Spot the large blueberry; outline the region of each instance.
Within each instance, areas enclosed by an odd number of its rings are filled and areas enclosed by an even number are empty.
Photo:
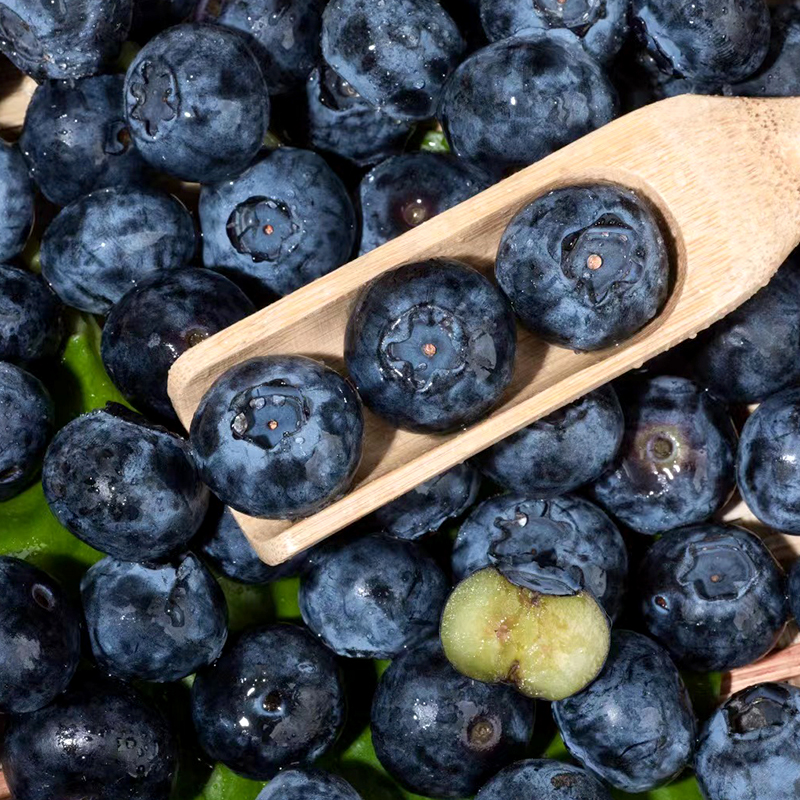
[[[736,455],[736,433],[725,406],[708,392],[689,380],[676,377],[658,376],[639,380],[620,395],[626,427],[621,447],[613,464],[590,488],[595,499],[622,522],[640,533],[655,534],[706,520],[722,507],[729,497],[734,486],[734,463]]]
[[[553,704],[553,714],[568,751],[588,769],[616,788],[629,793],[643,792],[664,785],[681,773],[692,761],[695,738],[695,719],[690,700],[678,671],[666,652],[657,644],[646,637],[630,631],[617,631],[612,634],[611,648],[607,662],[599,677],[582,692]]]
[[[451,260],[433,259],[406,265],[384,273],[364,289],[351,314],[346,330],[345,351],[346,365],[367,407],[396,426],[416,431],[447,432],[475,422],[495,406],[512,379],[516,346],[516,332],[510,307],[503,294],[485,277],[466,265]]]
[[[455,23],[436,0],[395,0],[391,3],[368,0],[331,0],[323,14],[322,51],[327,63],[367,101],[382,111],[398,119],[422,120],[434,115],[443,85],[450,71],[456,67],[466,46]]]
[[[611,800],[611,796],[606,788],[591,774],[575,766],[548,759],[532,759],[518,762],[502,770],[484,785],[475,800],[509,800],[513,798],[531,798],[537,800]]]
[[[220,271],[238,283],[252,296],[258,299],[269,294],[285,295],[337,268],[349,259],[353,250],[356,235],[355,212],[344,185],[320,155],[307,150],[288,148],[280,148],[265,153],[255,164],[237,179],[204,186],[201,192],[199,213],[203,237],[203,259],[206,266]]]
[[[91,567],[81,580],[81,593],[85,618],[93,655],[102,668],[121,679],[168,682],[180,680],[212,662],[220,655],[227,636],[227,608],[222,590],[212,575],[197,557],[189,553],[166,565],[139,564],[106,558]]]
[[[241,34],[216,25],[188,23],[167,29],[144,46],[129,67],[125,82],[125,103],[129,128],[140,153],[154,168],[184,180],[212,182],[240,174],[257,155],[269,127],[269,94],[260,65]]]
[[[283,771],[271,781],[258,796],[255,800],[361,800],[360,795],[341,777],[315,769],[289,769]]]
[[[502,768],[524,755],[533,730],[535,711],[534,702],[522,696],[509,686],[487,684],[464,677],[451,666],[444,655],[438,640],[432,639],[396,658],[382,676],[373,700],[371,723],[373,745],[381,764],[397,782],[413,793],[435,798],[461,798],[474,794],[486,780]]]
[[[199,742],[207,754],[245,777],[262,780],[272,778],[282,767],[310,765],[333,745],[344,723],[345,711],[344,688],[335,656],[304,629],[293,625],[278,624],[249,630],[241,635],[212,666],[198,673],[192,688],[192,717]]]
[[[201,401],[191,424],[191,440],[203,479],[223,502],[247,514],[271,518],[296,518],[310,515],[339,498],[348,488],[360,461],[363,435],[363,419],[360,399],[350,383],[324,364],[299,356],[273,356],[252,359],[235,366],[218,378]]]
[[[254,312],[255,308],[245,294],[233,283],[223,276],[210,270],[190,268],[162,271],[141,281],[111,309],[103,329],[101,350],[103,363],[114,384],[135,407],[144,413],[172,424],[177,424],[177,418],[167,392],[167,376],[172,364],[190,348]]]
[[[43,475],[44,494],[51,510],[61,523],[77,537],[99,550],[119,559],[135,561],[148,561],[162,559],[184,548],[201,524],[208,505],[208,492],[201,482],[187,442],[162,428],[148,424],[141,416],[110,402],[105,408],[89,412],[71,422],[59,432],[46,453]]]
[[[624,420],[618,398],[611,385],[606,385],[508,437],[479,455],[475,460],[483,473],[499,485],[509,490],[543,498],[565,494],[598,477],[610,466],[620,446],[624,429]]]
[[[75,680],[67,691],[48,706],[32,713],[10,716],[6,733],[3,754],[3,773],[15,800],[50,800],[72,798],[91,798],[95,800],[169,800],[177,766],[177,748],[175,739],[163,715],[132,688],[87,672]]]
[[[78,665],[81,647],[80,616],[60,586],[45,572],[17,558],[0,556],[0,699],[0,713],[27,713],[45,706],[66,689]]]
[[[0,139],[0,263],[13,258],[21,253],[27,241],[34,219],[34,186],[29,176],[27,166],[18,146],[8,144]]]
[[[185,21],[199,4],[199,0],[133,0],[133,18],[130,35],[131,40],[140,44],[144,44],[155,35],[167,28]]]
[[[300,586],[299,603],[304,622],[338,655],[357,658],[392,658],[437,633],[440,616],[449,592],[449,582],[435,561],[415,544],[372,533],[352,540],[340,538],[316,549],[310,558]]]
[[[42,241],[41,258],[43,276],[67,305],[95,314],[107,314],[115,303],[141,280],[158,271],[187,266],[193,257],[196,245],[196,234],[192,217],[180,201],[169,195],[150,189],[100,189],[80,198],[62,210],[46,230]]]

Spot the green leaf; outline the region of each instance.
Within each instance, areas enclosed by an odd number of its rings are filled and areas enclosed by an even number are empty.
[[[441,130],[430,130],[424,133],[419,150],[436,153],[449,153],[450,149],[445,136]]]

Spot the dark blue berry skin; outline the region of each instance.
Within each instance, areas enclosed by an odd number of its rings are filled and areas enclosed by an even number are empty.
[[[448,520],[460,516],[473,504],[480,488],[480,473],[469,463],[463,463],[420,485],[374,512],[367,519],[367,523],[393,537],[413,541],[436,531]]]
[[[44,3],[39,0],[4,0],[0,5],[0,50],[21,70],[39,82],[49,79],[76,79],[106,71],[117,56],[131,26],[133,0],[59,0]]]
[[[611,385],[606,385],[571,404],[549,415],[505,439],[482,453],[476,459],[476,463],[484,474],[503,488],[541,498],[563,495],[599,477],[611,464],[620,446],[624,429],[624,421],[619,400]]]
[[[93,655],[99,666],[120,679],[160,682],[177,681],[212,663],[221,653],[227,637],[227,608],[223,593],[213,576],[195,555],[188,553],[165,565],[139,564],[106,558],[91,567],[81,580],[81,593],[85,618]]]
[[[360,795],[343,779],[337,776],[314,769],[290,769],[283,771],[271,781],[258,796],[255,800],[361,800]]]
[[[32,713],[10,716],[4,742],[3,773],[15,800],[52,800],[56,798],[92,798],[96,800],[168,800],[177,767],[177,744],[164,716],[133,688],[91,673],[86,673],[75,680],[66,692],[48,706]]]
[[[460,581],[480,569],[494,564],[504,557],[534,553],[536,562],[543,567],[558,567],[564,570],[579,568],[586,588],[592,592],[612,620],[621,609],[628,568],[627,550],[620,533],[611,520],[598,508],[588,501],[575,496],[566,496],[547,501],[519,494],[507,494],[488,499],[478,505],[462,525],[457,536],[452,556],[452,568],[455,579]]]
[[[144,44],[154,36],[167,28],[180,23],[187,19],[198,4],[198,0],[133,0],[133,20],[130,35],[131,40],[140,44]]]
[[[56,296],[41,277],[24,269],[0,263],[0,360],[24,366],[55,355],[59,349],[64,333],[63,307]]]
[[[245,294],[232,282],[223,276],[210,270],[190,267],[185,269],[162,271],[141,281],[111,309],[103,329],[101,351],[103,363],[113,382],[132,405],[149,416],[174,426],[179,424],[167,392],[167,378],[169,370],[177,358],[193,346],[253,313],[256,309]]]
[[[725,671],[752,663],[768,653],[776,644],[784,628],[788,614],[785,576],[772,555],[760,539],[749,531],[733,526],[708,523],[671,531],[650,547],[637,573],[640,610],[649,633],[666,648],[679,667],[698,672]]]
[[[346,330],[345,357],[348,369],[366,406],[395,426],[419,432],[446,432],[461,428],[483,417],[499,400],[513,376],[516,334],[511,308],[503,295],[487,278],[471,268],[453,260],[433,259],[405,265],[387,272],[368,285],[353,308]]]
[[[322,52],[327,63],[369,103],[394,118],[412,121],[423,120],[434,116],[443,85],[448,75],[458,64],[466,46],[456,24],[436,0],[396,0],[392,3],[377,3],[372,0],[331,0],[323,13]]]
[[[271,779],[283,766],[308,766],[331,748],[343,726],[345,715],[344,688],[335,656],[302,627],[276,624],[249,630],[240,636],[212,666],[198,673],[192,688],[192,715],[199,743],[208,755],[244,777],[259,780]]]
[[[477,795],[475,800],[509,800],[509,798],[535,798],[535,800],[612,800],[607,788],[589,773],[575,766],[548,759],[531,759],[518,762],[502,770],[498,774],[488,781]]]
[[[432,639],[396,658],[382,676],[373,700],[371,723],[373,746],[382,765],[396,781],[409,791],[428,797],[445,798],[462,798],[474,794],[486,780],[502,768],[523,756],[532,733],[535,715],[535,703],[508,686],[487,684],[469,679],[457,673],[447,660],[437,639]]]
[[[102,189],[81,197],[60,212],[46,230],[42,241],[41,258],[43,276],[66,304],[90,313],[106,315],[115,303],[141,280],[159,271],[184,267],[193,259],[196,243],[196,233],[191,215],[177,198],[154,190],[129,188],[125,189]]]
[[[71,422],[59,432],[46,453],[43,475],[44,494],[51,510],[62,525],[87,544],[118,559],[133,561],[151,561],[165,558],[183,549],[202,523],[208,504],[208,491],[201,482],[187,442],[162,428],[150,424],[142,417],[117,404],[109,403],[106,408],[89,412]]]
[[[13,258],[21,253],[25,246],[34,220],[34,186],[28,174],[27,166],[18,146],[0,140],[0,263]]]
[[[700,0],[690,3],[675,3],[670,0],[632,0],[632,27],[638,38],[654,58],[662,71],[689,78],[726,83],[740,81],[752,75],[764,61],[769,47],[770,27],[769,11],[764,0]]]
[[[669,253],[655,215],[646,202],[625,188],[604,184],[559,188],[530,203],[511,220],[501,239],[496,262],[496,277],[524,326],[548,342],[582,352],[615,345],[631,336],[656,316],[667,297],[670,277]]]
[[[611,468],[590,487],[591,495],[609,512],[633,530],[650,535],[662,533],[681,526],[703,522],[723,506],[733,490],[737,441],[735,429],[724,405],[707,391],[685,378],[659,376],[638,381],[620,395],[626,427],[621,447]]]
[[[361,218],[361,237],[360,254],[364,254],[386,242],[416,227],[421,223],[471,197],[486,187],[486,180],[476,172],[451,156],[427,152],[416,152],[390,158],[372,169],[361,181],[359,191]]]
[[[392,658],[437,633],[441,614],[451,586],[434,559],[414,544],[376,534],[369,534],[353,540],[339,539],[316,549],[310,558],[300,586],[299,605],[305,624],[330,648],[339,655],[354,658]]]
[[[632,793],[643,792],[667,784],[692,762],[695,738],[695,719],[690,700],[679,673],[665,650],[642,634],[616,630],[612,635],[609,657],[599,677],[582,692],[552,705],[553,714],[564,742],[570,754],[604,781],[622,791]]]
[[[793,564],[790,571],[787,584],[788,594],[788,599],[791,613],[795,620],[800,620],[800,559]]]
[[[44,707],[66,689],[78,665],[81,647],[80,616],[57,582],[41,570],[17,558],[0,556],[0,624],[0,713],[27,713]]]
[[[800,449],[800,389],[787,389],[774,395],[761,404],[748,419],[742,430],[737,462],[737,479],[740,492],[748,507],[762,523],[785,533],[800,535],[800,465],[797,460]]]
[[[258,300],[265,295],[285,295],[342,265],[351,257],[356,237],[355,212],[344,185],[321,156],[310,151],[291,148],[279,148],[265,153],[252,167],[235,180],[204,186],[201,192],[199,212],[203,238],[203,261],[206,266],[220,271]]]
[[[363,435],[363,419],[360,399],[350,383],[329,367],[302,356],[273,356],[252,359],[237,365],[217,379],[201,401],[191,424],[191,441],[203,480],[224,503],[247,514],[268,518],[293,519],[310,515],[336,500],[347,490],[360,461]]]
[[[588,54],[604,65],[611,62],[620,50],[628,32],[628,15],[630,0],[535,0],[528,2],[517,0],[481,0],[481,16],[486,34],[492,42],[527,32],[542,32],[554,29],[567,29],[575,35]]]
[[[19,494],[31,484],[39,473],[45,452],[54,430],[54,411],[52,401],[43,384],[35,377],[22,369],[11,364],[0,362],[0,503]]]
[[[489,45],[470,56],[453,72],[444,89],[438,114],[452,152],[490,175],[501,177],[532,163],[612,120],[616,114],[616,92],[603,71],[568,31],[552,31],[545,34],[534,34],[506,39]],[[560,113],[551,113],[555,105]]]
[[[764,683],[740,691],[725,702],[708,721],[699,736],[695,769],[700,788],[706,800],[782,800],[795,794],[800,783],[800,760],[797,755],[800,744],[800,689],[785,683]]]
[[[125,82],[126,114],[132,137],[143,158],[154,168],[186,181],[218,181],[240,174],[255,158],[268,131],[269,119],[269,93],[260,65],[241,34],[216,25],[189,23],[169,28],[144,46],[129,67]]]

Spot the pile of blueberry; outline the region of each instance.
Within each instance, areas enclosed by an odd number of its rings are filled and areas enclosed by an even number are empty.
[[[167,395],[167,373],[180,354],[273,301],[392,239],[629,110],[684,92],[749,96],[800,95],[800,3],[769,9],[761,0],[80,0],[0,0],[0,51],[37,83],[17,144],[0,143],[0,502],[8,507],[40,490],[59,525],[97,552],[97,561],[79,579],[61,583],[27,559],[39,547],[0,557],[0,763],[15,800],[181,800],[199,796],[176,787],[192,763],[219,764],[254,783],[259,800],[376,800],[385,797],[600,800],[659,789],[693,769],[704,800],[776,800],[796,796],[800,781],[800,690],[783,683],[749,687],[710,711],[689,697],[701,677],[750,664],[770,653],[800,612],[800,561],[787,576],[756,532],[800,533],[800,257],[793,255],[757,296],[693,341],[532,425],[376,511],[348,531],[276,568],[262,564],[237,523],[236,513],[288,521],[312,515],[347,493],[360,465],[367,413],[414,434],[451,434],[484,418],[502,401],[513,379],[518,325],[552,345],[590,352],[624,342],[658,317],[672,288],[671,237],[650,201],[619,185],[585,184],[558,188],[520,208],[502,235],[492,277],[459,261],[433,258],[387,271],[359,294],[347,323],[343,370],[293,354],[249,359],[218,378],[203,398],[187,432],[182,429]],[[62,352],[69,334],[93,315],[102,326],[100,355],[120,400],[75,416],[63,404]],[[233,627],[225,586],[277,584],[297,580],[295,621]],[[364,707],[383,782],[376,791],[339,757],[353,742],[353,721]],[[736,490],[760,524],[755,533],[723,520]],[[541,744],[556,729],[566,750],[547,750]]]

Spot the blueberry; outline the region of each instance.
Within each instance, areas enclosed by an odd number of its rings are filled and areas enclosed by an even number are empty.
[[[656,316],[667,297],[670,275],[669,254],[656,216],[647,203],[631,191],[607,183],[560,188],[538,198],[518,212],[506,228],[497,252],[496,277],[524,326],[548,342],[586,352],[616,344],[630,337]]]
[[[237,365],[217,379],[201,401],[191,424],[191,440],[203,479],[223,502],[244,513],[269,518],[294,518],[309,516],[337,499],[347,490],[360,461],[363,435],[363,420],[360,400],[350,383],[324,364],[299,356],[273,356],[252,359]]]
[[[485,31],[492,42],[527,32],[555,29],[567,29],[577,36],[587,53],[601,63],[610,63],[620,50],[628,32],[628,15],[630,0],[532,0],[481,0],[481,15]]]
[[[473,504],[480,486],[480,474],[471,464],[465,463],[456,466],[436,477],[419,485],[414,489],[378,509],[367,519],[368,523],[394,537],[407,540],[416,540],[436,531],[449,519],[459,516]]]
[[[201,192],[199,213],[203,237],[203,259],[206,266],[218,270],[240,284],[252,297],[267,294],[285,295],[340,266],[350,258],[355,242],[355,213],[344,185],[320,155],[310,151],[291,148],[279,148],[264,154],[255,164],[236,180],[204,186]]]
[[[344,780],[337,776],[314,769],[290,769],[283,771],[271,781],[258,796],[255,800],[361,800],[360,795]]]
[[[45,197],[55,204],[64,206],[97,189],[119,187],[140,183],[143,178],[145,163],[132,143],[125,116],[123,102],[123,77],[118,75],[104,75],[72,81],[49,80],[37,88],[28,107],[20,140],[20,147],[33,177]]]
[[[539,800],[611,800],[611,796],[606,788],[592,775],[577,767],[557,761],[546,759],[532,759],[518,762],[502,770],[484,785],[475,800],[508,800],[512,798],[530,797]]]
[[[419,432],[448,432],[465,426],[484,416],[498,401],[512,379],[516,346],[516,333],[510,307],[502,293],[479,272],[453,260],[433,259],[405,265],[385,273],[365,288],[355,306],[346,328],[345,355],[347,366],[367,407],[396,426]]]
[[[597,478],[610,466],[620,446],[624,429],[624,420],[617,395],[610,385],[606,385],[575,402],[549,415],[503,440],[478,456],[476,462],[483,473],[496,483],[509,490],[541,498],[553,497],[573,491],[580,486]]]
[[[626,428],[622,444],[614,464],[589,488],[595,499],[624,524],[641,533],[653,535],[708,519],[725,504],[734,486],[734,463],[736,451],[736,431],[724,405],[711,394],[686,378],[658,376],[637,381],[621,397]]]
[[[434,115],[443,85],[450,71],[456,67],[466,46],[455,23],[436,0],[395,0],[391,3],[368,0],[330,0],[323,15],[322,52],[327,63],[369,103],[393,117],[410,121],[426,119]]]
[[[261,146],[269,126],[269,94],[261,69],[243,35],[219,26],[193,23],[175,26],[158,35],[143,47],[129,67],[125,82],[126,114],[132,137],[142,156],[153,167],[183,180],[208,182],[222,180],[239,174],[252,162]]]
[[[507,557],[531,553],[542,567],[579,568],[587,589],[591,591],[613,620],[621,608],[628,566],[627,552],[620,533],[610,519],[598,508],[588,501],[577,497],[567,496],[548,501],[530,498],[519,494],[506,494],[482,501],[462,524],[456,539],[452,557],[452,567],[455,578],[461,580],[477,571]]]
[[[57,798],[91,798],[95,800],[168,800],[177,766],[177,746],[170,728],[161,713],[132,688],[88,672],[75,680],[67,691],[48,706],[32,713],[10,717],[4,743],[3,773],[15,800],[53,800]]]
[[[679,667],[699,672],[725,671],[752,663],[768,653],[778,641],[787,620],[786,586],[783,573],[771,553],[757,536],[741,528],[726,525],[707,523],[670,532],[651,546],[639,568],[639,606],[649,633],[666,647]]]
[[[140,280],[158,271],[186,266],[195,253],[196,235],[191,215],[176,198],[152,189],[102,189],[84,196],[63,209],[44,232],[41,253],[42,275],[66,304],[93,314],[107,314],[115,303]]]
[[[695,719],[689,698],[678,671],[664,649],[644,636],[630,631],[612,632],[611,653],[598,679],[583,691],[552,706],[555,719],[568,752],[588,769],[612,786],[629,793],[643,792],[666,784],[690,764],[693,754],[695,735]]]
[[[78,665],[80,654],[80,616],[59,585],[43,571],[17,558],[0,555],[0,595],[3,599],[0,612],[0,713],[28,713],[47,705],[66,689]]]
[[[764,683],[740,691],[727,700],[706,723],[699,737],[695,767],[697,779],[704,797],[709,800],[782,800],[795,794],[800,783],[800,760],[797,755],[800,744],[800,689],[785,683]]]
[[[56,296],[41,277],[18,267],[0,263],[0,360],[24,366],[55,355],[60,347],[64,331],[63,309]]]
[[[96,661],[103,669],[122,679],[167,682],[180,680],[212,662],[220,655],[227,636],[227,609],[224,595],[213,576],[193,554],[188,553],[165,565],[139,564],[106,558],[91,567],[81,581],[82,601],[91,647]]]
[[[473,170],[451,156],[427,152],[417,152],[393,157],[376,166],[362,179],[359,190],[362,228],[360,253],[364,254],[384,243],[414,228],[434,216],[468,199],[486,187],[486,181]]]
[[[113,307],[103,328],[101,352],[104,365],[114,384],[133,405],[150,416],[174,425],[178,421],[167,392],[167,374],[176,359],[193,346],[254,312],[255,308],[246,296],[236,285],[220,274],[208,270],[191,268],[162,271],[141,281]]]
[[[438,798],[461,798],[475,793],[485,781],[503,767],[524,755],[533,729],[535,714],[534,702],[522,696],[509,686],[491,685],[469,679],[456,672],[447,661],[437,640],[432,639],[394,659],[381,678],[373,701],[371,723],[373,746],[382,765],[396,781],[413,793]]]
[[[748,507],[758,519],[766,525],[789,534],[800,535],[800,465],[797,461],[800,448],[800,389],[787,389],[774,395],[761,404],[748,419],[742,431],[736,467],[739,490]]]
[[[0,5],[0,50],[21,70],[40,82],[49,78],[71,80],[99,73],[111,66],[128,34],[131,25],[133,0],[53,0],[49,3],[38,0],[4,0]]]
[[[46,389],[38,379],[22,369],[11,364],[0,362],[0,503],[19,494],[31,484],[39,473],[45,452],[54,430],[54,411],[52,401]]]
[[[133,0],[133,20],[130,35],[132,41],[143,44],[165,29],[182,22],[190,16],[200,0]]]
[[[247,631],[210,667],[198,673],[192,688],[192,717],[199,742],[207,754],[245,777],[260,780],[270,779],[283,767],[308,765],[329,750],[342,728],[345,714],[344,689],[335,656],[301,627],[276,624]]]
[[[21,253],[27,241],[34,219],[34,188],[29,176],[26,163],[20,152],[19,147],[0,140],[0,263],[13,258]]]
[[[490,174],[501,176],[530,164],[612,120],[616,114],[616,93],[603,71],[568,31],[552,31],[547,34],[534,34],[506,39],[489,45],[470,56],[453,72],[444,89],[438,114],[453,153]]]
[[[632,27],[642,44],[650,52],[663,72],[706,81],[733,82],[742,80],[753,74],[764,61],[769,47],[770,27],[769,11],[764,0],[697,0],[691,3],[676,3],[671,0],[632,0]]]
[[[303,619],[310,629],[337,654],[353,658],[392,658],[437,632],[440,616],[449,591],[449,583],[436,562],[415,544],[373,534],[351,540],[339,538],[315,550],[301,581],[299,603]]]
[[[87,544],[118,559],[134,561],[148,561],[162,559],[184,548],[202,522],[208,503],[208,492],[201,483],[187,442],[162,428],[147,423],[144,418],[117,404],[109,403],[105,408],[89,412],[71,422],[57,434],[46,454],[43,475],[44,494],[51,510],[62,525]]]

